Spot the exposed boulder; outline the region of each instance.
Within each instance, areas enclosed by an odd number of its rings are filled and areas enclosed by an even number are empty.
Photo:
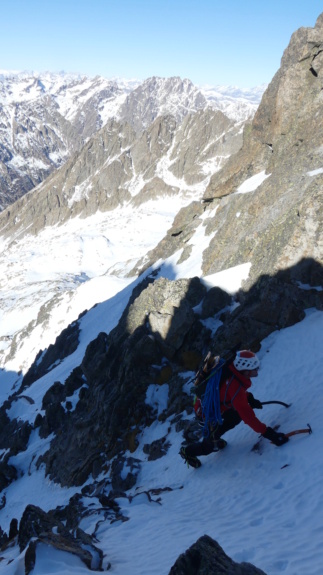
[[[71,533],[53,514],[47,513],[40,508],[33,505],[28,505],[23,514],[19,525],[18,542],[21,552],[27,547],[25,555],[25,574],[29,575],[35,566],[36,560],[37,546],[41,543],[59,550],[68,552],[79,557],[91,571],[102,571],[103,552],[93,544],[92,538],[79,528],[75,532]]]
[[[171,445],[169,441],[168,441],[166,436],[162,438],[154,441],[150,444],[145,444],[143,447],[143,452],[147,454],[148,454],[148,461],[153,461],[158,459],[162,457],[166,454],[168,450]]]
[[[0,492],[17,479],[18,475],[16,468],[12,465],[8,464],[8,462],[6,461],[1,461],[0,464]]]
[[[203,319],[213,316],[231,304],[233,298],[225,291],[218,287],[212,287],[207,293],[203,300],[202,305],[200,316]]]
[[[217,542],[207,535],[203,535],[190,548],[177,559],[169,572],[169,575],[261,575],[266,575],[262,570],[249,563],[236,563],[228,556]]]
[[[20,420],[16,418],[12,420],[8,420],[6,427],[1,429],[0,438],[0,443],[1,447],[5,448],[10,449],[10,456],[15,455],[22,451],[26,450],[32,429],[32,425],[27,421]]]
[[[149,313],[148,320],[151,330],[159,342],[164,353],[167,357],[171,358],[174,354],[181,346],[188,330],[190,329],[195,320],[194,312],[188,302],[184,299],[178,306],[173,305],[171,301],[166,300],[163,307],[158,311],[152,311]]]

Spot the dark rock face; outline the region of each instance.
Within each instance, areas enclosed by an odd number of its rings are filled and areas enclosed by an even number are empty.
[[[13,465],[9,464],[10,457],[17,454],[22,451],[26,450],[32,428],[29,422],[25,422],[16,419],[10,420],[6,412],[6,411],[11,405],[11,400],[9,400],[0,407],[0,449],[4,449],[8,451],[2,456],[0,463],[0,492],[4,490],[10,483],[17,479],[18,474],[16,469]]]
[[[41,350],[38,354],[33,364],[24,377],[21,385],[20,392],[26,387],[30,385],[35,381],[47,373],[56,365],[66,357],[72,354],[77,348],[79,341],[79,325],[77,321],[61,332],[61,334],[56,339],[55,344],[49,346],[49,348],[44,352]]]
[[[170,447],[170,443],[168,442],[166,437],[154,441],[150,444],[145,444],[143,448],[144,453],[148,454],[148,461],[153,461],[162,457],[166,454],[169,447]]]
[[[0,407],[0,423],[1,427],[0,432],[0,449],[10,449],[10,456],[25,450],[27,445],[32,427],[29,423],[16,419],[10,420],[5,411],[12,405],[10,400]],[[5,458],[9,455],[7,454]]]
[[[169,575],[260,575],[266,575],[263,571],[249,563],[236,563],[227,555],[217,542],[207,535],[204,535],[184,553],[179,557],[169,572]]]
[[[304,277],[302,270],[307,267],[311,269],[311,263],[307,261],[300,264],[273,277],[264,276],[248,291],[241,290],[237,296],[240,305],[230,314],[226,318],[223,325],[217,330],[215,346],[221,352],[225,349],[229,349],[238,344],[243,348],[249,348],[255,351],[260,348],[261,341],[273,331],[288,327],[304,319],[305,315],[305,310],[314,307],[323,310],[323,292],[315,289],[303,289],[299,287],[300,277]],[[316,262],[312,262],[318,276],[320,267],[320,276],[323,281],[323,267],[319,266]]]
[[[202,319],[214,316],[216,314],[232,303],[232,297],[225,291],[218,287],[212,287],[207,293],[203,300],[201,314],[200,314]]]
[[[0,492],[7,487],[15,480],[16,480],[18,475],[16,470],[14,466],[10,465],[5,461],[1,461],[0,464]]]
[[[87,383],[80,389],[78,402],[74,411],[63,411],[61,402],[67,398],[65,387],[58,382],[49,389],[43,400],[43,407],[46,411],[44,418],[37,421],[43,436],[53,431],[57,433],[48,452],[38,460],[38,465],[45,462],[47,474],[64,485],[81,485],[91,473],[95,475],[99,473],[106,460],[127,449],[136,450],[136,435],[142,427],[151,423],[156,415],[145,400],[148,385],[159,382],[162,371],[164,379],[174,374],[163,362],[179,361],[184,348],[198,349],[198,334],[207,336],[209,332],[201,324],[192,309],[202,301],[206,289],[197,278],[172,282],[162,278],[154,282],[144,282],[131,299],[118,325],[109,336],[102,333],[88,347],[76,378],[78,382]],[[129,466],[129,461],[118,459],[115,465],[121,477],[122,467]],[[127,486],[133,481],[131,472],[127,480]]]
[[[127,491],[133,487],[136,483],[138,473],[140,469],[140,461],[132,457],[126,458],[121,455],[113,460],[111,468],[111,483],[112,487],[115,492],[123,492]],[[122,476],[122,472],[125,466],[129,470],[125,478]]]
[[[102,565],[103,555],[102,551],[93,544],[92,538],[79,528],[73,534],[51,513],[47,513],[38,507],[32,505],[28,505],[23,514],[19,525],[18,540],[20,551],[24,550],[27,546],[25,557],[25,574],[27,575],[35,568],[37,547],[41,543],[51,546],[59,550],[65,551],[77,556],[81,559],[90,570],[95,571],[102,571]]]

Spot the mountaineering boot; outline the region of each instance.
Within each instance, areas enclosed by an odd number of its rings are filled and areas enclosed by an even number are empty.
[[[213,451],[216,452],[223,449],[227,446],[227,442],[223,439],[221,438],[219,439],[214,441],[214,446]]]
[[[195,468],[199,468],[201,465],[201,463],[199,459],[195,456],[191,456],[186,454],[186,450],[185,447],[181,447],[179,454],[184,460],[188,466],[191,466]]]

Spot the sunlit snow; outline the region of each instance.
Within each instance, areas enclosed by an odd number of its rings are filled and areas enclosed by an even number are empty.
[[[236,192],[236,193],[241,194],[248,193],[256,190],[271,174],[265,174],[265,170],[249,178],[242,183],[238,188]]]
[[[321,485],[322,472],[320,379],[321,367],[321,337],[323,326],[323,313],[311,310],[303,322],[271,335],[263,342],[259,355],[262,364],[258,379],[254,381],[254,395],[263,401],[277,399],[293,404],[289,409],[279,406],[265,406],[258,416],[270,426],[279,423],[284,431],[305,427],[310,422],[314,434],[296,436],[285,446],[278,448],[266,441],[262,455],[252,452],[251,448],[258,439],[256,434],[243,424],[225,435],[229,443],[224,451],[203,458],[200,470],[188,469],[178,455],[183,433],[177,432],[171,418],[163,423],[157,421],[142,432],[135,455],[142,463],[136,487],[128,493],[131,500],[121,497],[117,501],[130,521],[112,523],[105,521],[99,511],[81,522],[81,528],[91,534],[98,521],[102,521],[96,533],[97,545],[106,552],[105,566],[110,561],[114,575],[167,575],[176,558],[205,533],[217,540],[234,560],[252,562],[270,575],[301,575],[305,572],[315,575],[320,575],[323,556],[321,541],[323,499]],[[63,489],[46,479],[41,468],[38,472],[31,463],[34,453],[41,453],[48,445],[34,433],[31,437],[28,450],[10,460],[24,475],[6,489],[7,505],[0,512],[0,526],[7,531],[11,517],[20,518],[27,502],[38,505],[45,510],[66,504],[77,488]],[[66,573],[85,574],[89,571],[77,558],[45,546],[38,549],[34,574],[52,573],[61,575]],[[166,436],[171,445],[167,455],[155,461],[149,461],[143,450],[143,445]],[[0,573],[16,575],[24,555],[9,549],[0,565]],[[157,387],[152,385],[147,389],[147,400],[161,412],[166,406],[168,386]],[[158,497],[148,499],[147,490],[168,488]],[[189,393],[190,384],[183,379],[183,388]],[[98,324],[92,332],[92,337],[102,327]],[[41,407],[41,393],[36,405]],[[186,379],[190,379],[194,374],[188,373]],[[304,392],[304,381],[309,392]]]
[[[309,177],[313,177],[315,176],[323,173],[323,168],[318,168],[318,169],[307,172],[307,175],[311,176]]]

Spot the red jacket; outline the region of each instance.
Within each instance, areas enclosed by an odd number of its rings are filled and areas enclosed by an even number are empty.
[[[232,372],[232,376],[229,376],[225,382],[221,385],[220,390],[221,412],[222,413],[228,409],[235,409],[238,413],[243,421],[256,432],[262,434],[266,431],[267,426],[260,421],[256,416],[253,410],[248,403],[248,390],[251,386],[252,383],[250,379],[246,377],[231,364],[229,368]]]

